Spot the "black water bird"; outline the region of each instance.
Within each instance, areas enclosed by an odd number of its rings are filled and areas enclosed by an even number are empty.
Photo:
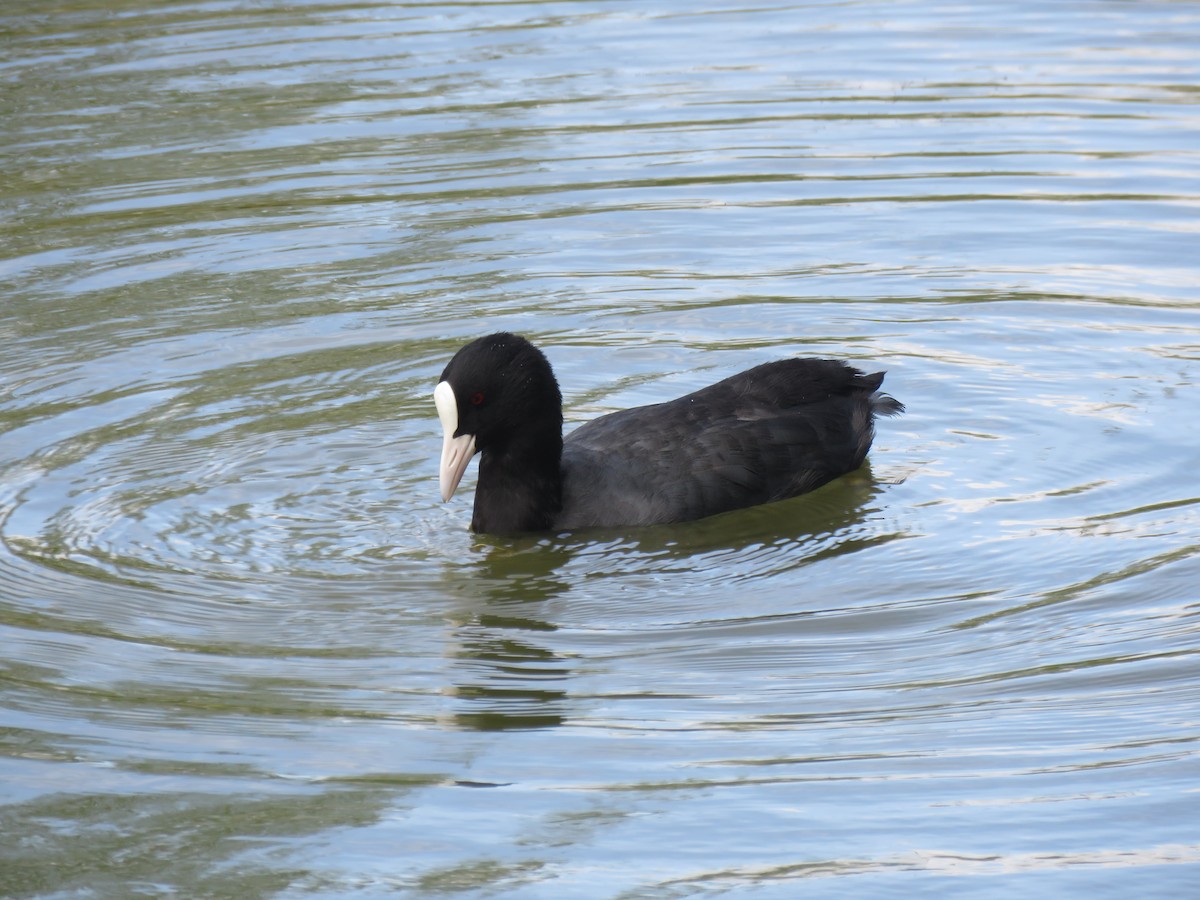
[[[563,436],[561,392],[547,358],[524,337],[499,332],[473,341],[461,348],[445,368],[433,395],[444,434],[440,468],[442,501],[450,500],[472,456],[481,454],[471,528],[476,532],[504,534],[550,530],[651,525],[690,520],[800,495],[860,467],[872,443],[875,416],[900,414],[904,405],[879,390],[885,373],[866,374],[841,361],[828,359],[788,359],[760,365],[675,400],[604,415]]]

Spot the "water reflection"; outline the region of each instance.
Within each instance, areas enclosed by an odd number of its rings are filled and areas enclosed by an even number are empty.
[[[292,866],[278,867],[257,848],[284,835],[300,845],[335,827],[360,828],[374,824],[385,810],[395,804],[400,789],[360,788],[314,789],[290,793],[213,793],[210,783],[203,792],[105,793],[51,794],[26,803],[0,807],[0,831],[9,836],[0,883],[17,892],[7,896],[74,893],[111,895],[154,894],[170,884],[170,891],[192,896],[225,897],[268,896],[309,875],[298,856]]]
[[[457,727],[483,731],[546,728],[562,724],[569,712],[568,684],[572,670],[569,661],[537,641],[536,634],[555,631],[557,626],[546,618],[546,604],[568,590],[568,581],[558,573],[570,558],[566,548],[556,549],[535,538],[509,543],[480,536],[472,549],[479,555],[462,566],[451,565],[446,573],[463,599],[454,612],[446,653],[456,661],[449,691],[456,701],[452,716]]]
[[[588,584],[645,570],[661,580],[677,568],[681,574],[707,569],[713,576],[703,603],[725,596],[740,580],[809,565],[878,546],[904,536],[878,528],[878,497],[887,487],[866,467],[804,497],[677,526],[639,529],[633,532],[607,531],[515,538],[474,537],[470,562],[447,566],[446,577],[463,600],[456,608],[446,651],[456,662],[450,693],[458,701],[452,717],[458,727],[487,731],[554,727],[576,713],[570,687],[575,661],[539,640],[537,635],[557,632],[555,601],[596,600]],[[649,604],[667,604],[684,599],[655,591],[644,599]],[[687,602],[697,603],[693,582]],[[753,620],[736,614],[729,622]]]
[[[1200,16],[1187,2],[1007,4],[1001,22],[966,4],[877,3],[577,4],[560,16],[543,3],[428,5],[345,2],[158,4],[13,1],[5,19],[4,240],[0,375],[0,894],[358,895],[460,892],[535,898],[605,894],[672,896],[718,890],[847,894],[846,873],[880,893],[944,894],[948,872],[971,894],[1124,892],[1194,893],[1194,694],[1197,623],[1195,134]],[[788,352],[878,361],[911,413],[882,427],[874,468],[792,502],[671,528],[494,542],[464,533],[469,512],[436,504],[436,428],[427,394],[444,361],[469,335],[523,330],[554,347],[572,418],[655,401]]]
[[[537,620],[485,616],[472,623],[465,623],[455,628],[449,650],[458,662],[451,693],[459,702],[452,714],[457,727],[486,731],[555,727],[563,723],[570,711],[567,687],[572,670],[566,660],[527,637],[527,630],[551,627]]]

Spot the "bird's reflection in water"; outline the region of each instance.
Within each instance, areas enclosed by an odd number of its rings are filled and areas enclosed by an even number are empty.
[[[569,686],[574,660],[554,652],[548,639],[538,637],[555,631],[556,600],[578,587],[580,579],[636,573],[712,569],[714,579],[729,584],[847,554],[909,535],[882,526],[876,499],[886,487],[865,467],[820,490],[796,499],[675,526],[510,538],[483,536],[475,538],[473,565],[456,567],[446,575],[460,601],[452,616],[448,651],[457,661],[453,683],[447,690],[457,701],[452,717],[456,727],[483,730],[546,728],[561,725],[573,709]]]
[[[567,583],[554,576],[569,556],[569,550],[535,538],[483,540],[477,564],[461,574],[465,580],[457,585],[463,600],[454,614],[451,639],[447,650],[458,662],[454,683],[447,689],[457,701],[453,714],[454,725],[461,728],[486,731],[545,728],[562,724],[568,709],[567,685],[571,672],[568,661],[537,640],[537,635],[554,631],[556,626],[544,617],[547,603],[567,589]]]

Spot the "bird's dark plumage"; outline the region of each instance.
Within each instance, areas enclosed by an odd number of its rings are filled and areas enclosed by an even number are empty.
[[[904,410],[899,402],[879,392],[884,373],[865,374],[838,360],[791,359],[763,364],[678,399],[606,415],[581,426],[562,439],[561,394],[545,356],[522,337],[500,332],[468,343],[446,366],[434,395],[445,433],[441,470],[443,500],[450,497],[473,453],[481,453],[472,527],[477,532],[500,533],[661,524],[689,520],[796,496],[860,467],[872,443],[874,415],[894,415]]]

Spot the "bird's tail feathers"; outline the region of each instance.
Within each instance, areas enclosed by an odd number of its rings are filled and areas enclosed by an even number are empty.
[[[874,392],[870,398],[870,403],[872,411],[875,415],[890,416],[895,416],[905,412],[905,406],[899,401],[887,394],[880,392]]]

